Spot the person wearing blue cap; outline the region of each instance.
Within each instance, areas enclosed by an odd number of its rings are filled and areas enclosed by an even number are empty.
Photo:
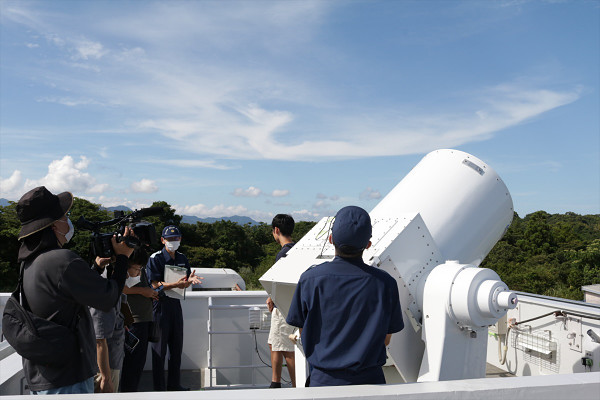
[[[404,328],[396,281],[385,271],[365,264],[362,259],[363,251],[371,246],[372,225],[368,213],[360,207],[349,206],[340,209],[336,215],[329,240],[335,247],[335,258],[331,261],[311,267],[302,274],[295,291],[287,317],[288,324],[300,328],[301,337],[304,353],[311,368],[308,386],[330,386],[364,384],[385,384],[385,379],[382,367],[386,360],[386,349],[392,334]]]
[[[181,357],[183,349],[183,318],[180,300],[169,295],[171,289],[184,289],[202,281],[191,271],[187,256],[177,251],[181,242],[181,232],[176,226],[166,226],[162,232],[161,241],[164,245],[163,249],[151,255],[146,266],[147,275],[149,282],[154,289],[162,292],[158,300],[153,302],[153,319],[160,324],[161,332],[159,341],[152,343],[152,363],[154,391],[162,391],[166,390],[173,391],[190,390],[181,386],[180,381],[180,373]],[[165,282],[165,265],[187,268],[187,275],[174,282]],[[168,372],[167,383],[165,387],[164,367],[167,348],[169,349]]]

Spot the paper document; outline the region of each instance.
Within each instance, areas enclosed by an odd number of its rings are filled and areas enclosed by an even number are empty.
[[[164,276],[165,282],[172,283],[179,281],[183,277],[187,277],[187,268],[178,266],[169,265],[165,265],[165,271]],[[181,299],[185,299],[185,288],[174,288],[165,291],[166,295],[172,298]]]

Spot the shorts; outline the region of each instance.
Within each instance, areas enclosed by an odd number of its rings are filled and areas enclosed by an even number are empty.
[[[277,308],[274,308],[271,314],[271,323],[268,341],[268,344],[272,345],[271,351],[280,351],[291,352],[295,351],[295,345],[289,338],[296,328],[286,323],[285,319],[281,313]]]

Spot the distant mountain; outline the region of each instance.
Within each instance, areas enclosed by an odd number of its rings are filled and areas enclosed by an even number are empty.
[[[200,222],[209,223],[213,223],[217,221],[224,220],[234,222],[240,225],[244,225],[248,223],[252,225],[258,225],[259,223],[249,217],[243,216],[237,216],[214,218],[215,217],[201,218],[195,216],[191,216],[183,215],[182,223],[193,224]]]
[[[234,222],[240,225],[250,224],[253,225],[257,225],[260,223],[249,217],[233,215],[235,216],[215,218],[213,217],[204,218],[200,218],[195,216],[191,216],[183,215],[182,223],[193,224],[200,222],[209,223],[213,223],[217,221],[224,220]],[[134,211],[129,207],[122,205],[113,207],[101,207],[101,208],[111,212],[118,211],[122,211],[129,212]],[[10,201],[4,198],[0,198],[0,206],[8,206]]]
[[[211,223],[222,220],[232,221],[240,225],[244,225],[248,223],[252,225],[257,225],[260,223],[248,217],[244,216],[239,216],[235,215],[230,217],[223,217],[217,218],[211,217],[205,218],[201,218],[194,216],[182,215],[182,223],[194,224],[198,222]],[[102,207],[102,208],[112,212],[117,211],[122,211],[129,212],[134,211],[128,207],[123,205],[113,207]]]
[[[106,210],[111,211],[124,211],[129,212],[134,211],[128,207],[123,205],[119,205],[119,206],[105,208]]]

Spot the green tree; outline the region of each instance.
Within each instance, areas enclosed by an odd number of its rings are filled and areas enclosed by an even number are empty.
[[[76,226],[74,235],[70,242],[64,246],[64,248],[71,249],[81,257],[89,262],[93,262],[91,250],[92,240],[92,232],[88,230],[83,230],[76,223],[82,218],[91,222],[97,222],[108,221],[114,218],[113,213],[107,210],[102,209],[100,205],[91,202],[87,200],[75,197],[71,211],[70,219]],[[101,228],[101,233],[110,233],[115,231],[115,226]]]
[[[3,243],[0,247],[0,291],[5,292],[12,292],[15,288],[18,280],[19,266],[17,261],[19,245],[17,238],[20,230],[20,222],[18,219],[16,211],[16,203],[11,202],[8,206],[0,207],[0,243]]]

